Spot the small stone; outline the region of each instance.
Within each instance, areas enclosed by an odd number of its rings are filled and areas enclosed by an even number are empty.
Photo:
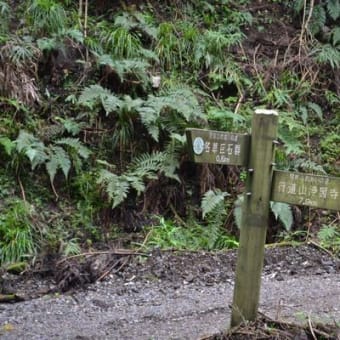
[[[281,273],[277,272],[275,275],[275,279],[278,281],[284,281],[284,279]]]

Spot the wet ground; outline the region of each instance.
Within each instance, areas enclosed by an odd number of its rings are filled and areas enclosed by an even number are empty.
[[[236,255],[234,251],[219,253],[187,252],[155,252],[147,256],[132,256],[117,272],[106,275],[104,280],[89,285],[84,289],[72,289],[65,293],[52,293],[55,287],[54,282],[49,279],[39,280],[35,277],[20,278],[13,281],[17,294],[26,297],[26,301],[0,305],[0,339],[199,339],[219,332],[228,328],[232,298]],[[315,246],[307,246],[267,249],[263,273],[260,311],[273,318],[297,322],[305,322],[309,319],[313,322],[340,323],[340,261]],[[51,293],[35,298],[29,298],[44,290],[49,288]]]

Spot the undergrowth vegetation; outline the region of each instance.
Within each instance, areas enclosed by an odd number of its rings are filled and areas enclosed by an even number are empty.
[[[238,231],[234,217],[238,214],[233,205],[244,188],[244,172],[234,167],[193,164],[189,162],[186,148],[185,127],[197,127],[249,133],[251,116],[255,108],[274,108],[280,112],[279,133],[280,144],[276,153],[277,168],[338,176],[340,172],[339,157],[340,120],[339,76],[340,58],[339,1],[272,1],[258,7],[256,1],[245,0],[166,2],[159,1],[137,2],[82,1],[28,0],[20,2],[0,1],[0,168],[0,263],[6,263],[33,257],[42,250],[57,254],[74,254],[96,243],[118,241],[119,231],[143,231],[146,236],[144,246],[186,249],[219,249],[237,246]],[[282,205],[274,205],[268,241],[278,241],[282,232],[308,231],[308,237],[314,237],[325,247],[339,252],[339,214],[295,206]]]

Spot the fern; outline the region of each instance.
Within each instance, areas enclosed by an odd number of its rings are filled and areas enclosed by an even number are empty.
[[[323,113],[321,107],[317,104],[313,102],[308,102],[308,108],[314,112],[321,121],[323,117]]]
[[[275,217],[275,218],[280,220],[287,231],[291,229],[293,222],[293,215],[291,209],[291,208],[288,204],[279,202],[270,202],[270,206],[271,210]],[[242,208],[244,201],[244,195],[239,195],[235,203],[233,214],[234,214],[235,222],[239,229],[240,227],[241,229],[242,219]]]
[[[166,151],[160,152],[154,152],[151,154],[143,154],[138,157],[134,160],[130,169],[128,173],[141,178],[154,179],[158,177],[158,173],[163,173],[166,177],[180,181],[178,177],[175,172],[179,165],[178,161],[177,161],[175,152],[171,152],[168,147]]]
[[[54,181],[55,176],[59,168],[60,169],[61,169],[66,179],[67,177],[71,167],[71,163],[70,159],[68,155],[63,148],[62,148],[58,146],[53,146],[53,145],[49,147],[48,151],[49,155],[49,159],[46,163],[45,166],[50,178],[51,183],[55,182]]]
[[[300,139],[304,137],[306,132],[305,126],[298,121],[291,112],[285,112],[284,114],[280,115],[279,120],[279,124],[278,133],[279,137],[282,141],[286,150],[286,154],[292,153],[298,155],[302,154],[304,152],[302,142],[301,144]]]
[[[104,55],[99,56],[98,61],[99,65],[105,65],[109,66],[116,72],[122,82],[125,79],[127,74],[135,76],[137,80],[139,80],[144,84],[148,83],[149,81],[148,69],[150,65],[147,61],[138,59],[117,59],[113,60],[112,56],[107,54],[102,54]],[[147,59],[152,59],[156,58],[151,54],[153,53],[143,52],[144,57]]]
[[[303,158],[296,158],[292,163],[292,167],[296,170],[300,170],[300,171],[313,173],[326,175],[327,174],[322,165],[320,165],[311,160],[310,160]]]
[[[180,114],[180,117],[184,118],[186,122],[190,122],[204,119],[204,115],[195,95],[194,95],[192,91],[187,88],[181,88],[176,90],[168,91],[165,95],[156,97],[157,96],[150,95],[145,103],[137,111],[139,112],[142,122],[147,129],[149,134],[154,140],[158,141],[160,129],[166,129],[167,131],[176,132],[178,128],[181,124],[177,123],[173,116],[167,115],[162,116],[162,113],[170,111],[175,112]]]
[[[31,134],[25,131],[21,130],[16,140],[15,141],[16,145],[16,149],[19,153],[23,153],[27,156],[31,163],[32,171],[38,166],[44,163],[48,158],[45,145],[38,139]]]
[[[334,47],[338,45],[340,41],[340,27],[335,27],[332,31],[332,43]]]
[[[15,149],[16,145],[12,140],[7,137],[0,136],[0,145],[4,148],[5,152],[9,157]]]
[[[206,248],[210,250],[217,248],[234,247],[236,243],[231,244],[233,241],[231,237],[222,236],[225,232],[223,229],[227,212],[225,201],[225,197],[229,196],[229,194],[225,192],[221,192],[220,190],[210,190],[204,194],[201,202],[202,214],[207,223],[204,233],[206,235],[207,243]]]
[[[220,203],[224,201],[225,197],[229,196],[230,195],[226,192],[222,192],[219,190],[208,190],[204,195],[201,202],[202,215],[204,219],[208,214],[209,214],[213,212]]]
[[[81,143],[78,138],[62,138],[64,139],[60,139],[55,143],[57,144],[72,148],[81,158],[86,159],[90,156],[91,152],[88,148]]]
[[[287,231],[290,231],[293,223],[293,215],[291,209],[291,208],[288,204],[280,202],[270,202],[271,211],[272,211],[276,219],[281,221]]]
[[[99,173],[99,177],[97,183],[104,186],[106,192],[109,198],[112,202],[112,208],[116,207],[126,199],[130,187],[129,182],[125,180],[121,177],[107,170],[103,169]]]
[[[97,104],[102,104],[104,108],[107,113],[114,111],[120,105],[120,101],[117,97],[112,94],[110,90],[106,89],[99,85],[91,85],[83,90],[77,102],[81,105],[86,106],[92,110]]]
[[[74,136],[78,135],[82,129],[83,128],[85,127],[85,123],[83,122],[78,122],[73,119],[74,118],[69,118],[55,117],[55,120],[61,122],[65,130],[69,133]]]
[[[116,207],[124,201],[127,197],[130,189],[134,189],[138,195],[145,191],[145,187],[144,180],[158,179],[158,174],[163,172],[167,177],[179,180],[174,173],[176,167],[174,166],[170,172],[169,167],[171,163],[171,158],[169,158],[167,153],[163,152],[155,152],[151,154],[145,153],[135,158],[124,174],[118,175],[105,169],[101,170],[100,175],[97,182],[102,185],[110,201],[112,201],[112,208]],[[111,165],[106,162],[99,161],[100,164],[111,167],[113,169]]]
[[[242,208],[244,201],[244,195],[238,195],[238,196],[234,204],[234,208],[233,213],[235,221],[236,224],[239,229],[241,228],[242,220]]]
[[[323,45],[322,45],[318,48],[312,51],[312,53],[316,55],[316,60],[321,63],[324,64],[328,64],[334,69],[336,69],[340,67],[340,51],[338,47],[335,47],[330,44],[325,44]]]
[[[320,4],[315,6],[314,7],[311,21],[310,22],[309,29],[313,35],[315,35],[325,26],[326,22],[326,11],[324,7]]]
[[[0,25],[0,33],[4,33],[8,31],[9,20],[11,15],[11,9],[9,4],[6,4],[8,3],[4,1],[0,1],[0,15],[2,19],[1,18]]]
[[[322,247],[329,249],[336,255],[338,255],[340,251],[340,232],[338,227],[337,226],[327,225],[323,225],[321,229],[319,231],[317,235],[318,239],[320,242]]]
[[[340,1],[338,0],[328,0],[327,3],[327,11],[329,15],[334,21],[338,19],[340,16]]]
[[[115,18],[114,25],[117,27],[121,27],[128,31],[135,30],[139,31],[141,35],[142,34],[146,35],[150,38],[155,39],[157,38],[157,29],[150,24],[146,22],[145,17],[142,13],[138,12],[134,12],[133,14],[129,14],[125,12]]]
[[[81,162],[80,158],[87,159],[90,154],[90,150],[81,143],[78,139],[72,138],[64,138],[54,142],[54,143],[47,146],[42,142],[31,134],[25,131],[20,131],[18,138],[15,141],[16,149],[18,152],[27,156],[31,163],[32,171],[39,165],[44,165],[49,176],[51,184],[54,190],[53,184],[56,173],[60,169],[67,179],[71,166],[71,160],[70,156],[72,157],[77,170],[81,167]],[[70,148],[69,152],[66,152],[65,148]]]

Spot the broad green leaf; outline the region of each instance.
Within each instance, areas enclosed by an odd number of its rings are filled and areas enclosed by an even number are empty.
[[[272,211],[276,219],[279,219],[283,224],[286,230],[288,231],[291,229],[293,222],[293,216],[290,205],[285,203],[279,202],[270,202],[271,208]]]

